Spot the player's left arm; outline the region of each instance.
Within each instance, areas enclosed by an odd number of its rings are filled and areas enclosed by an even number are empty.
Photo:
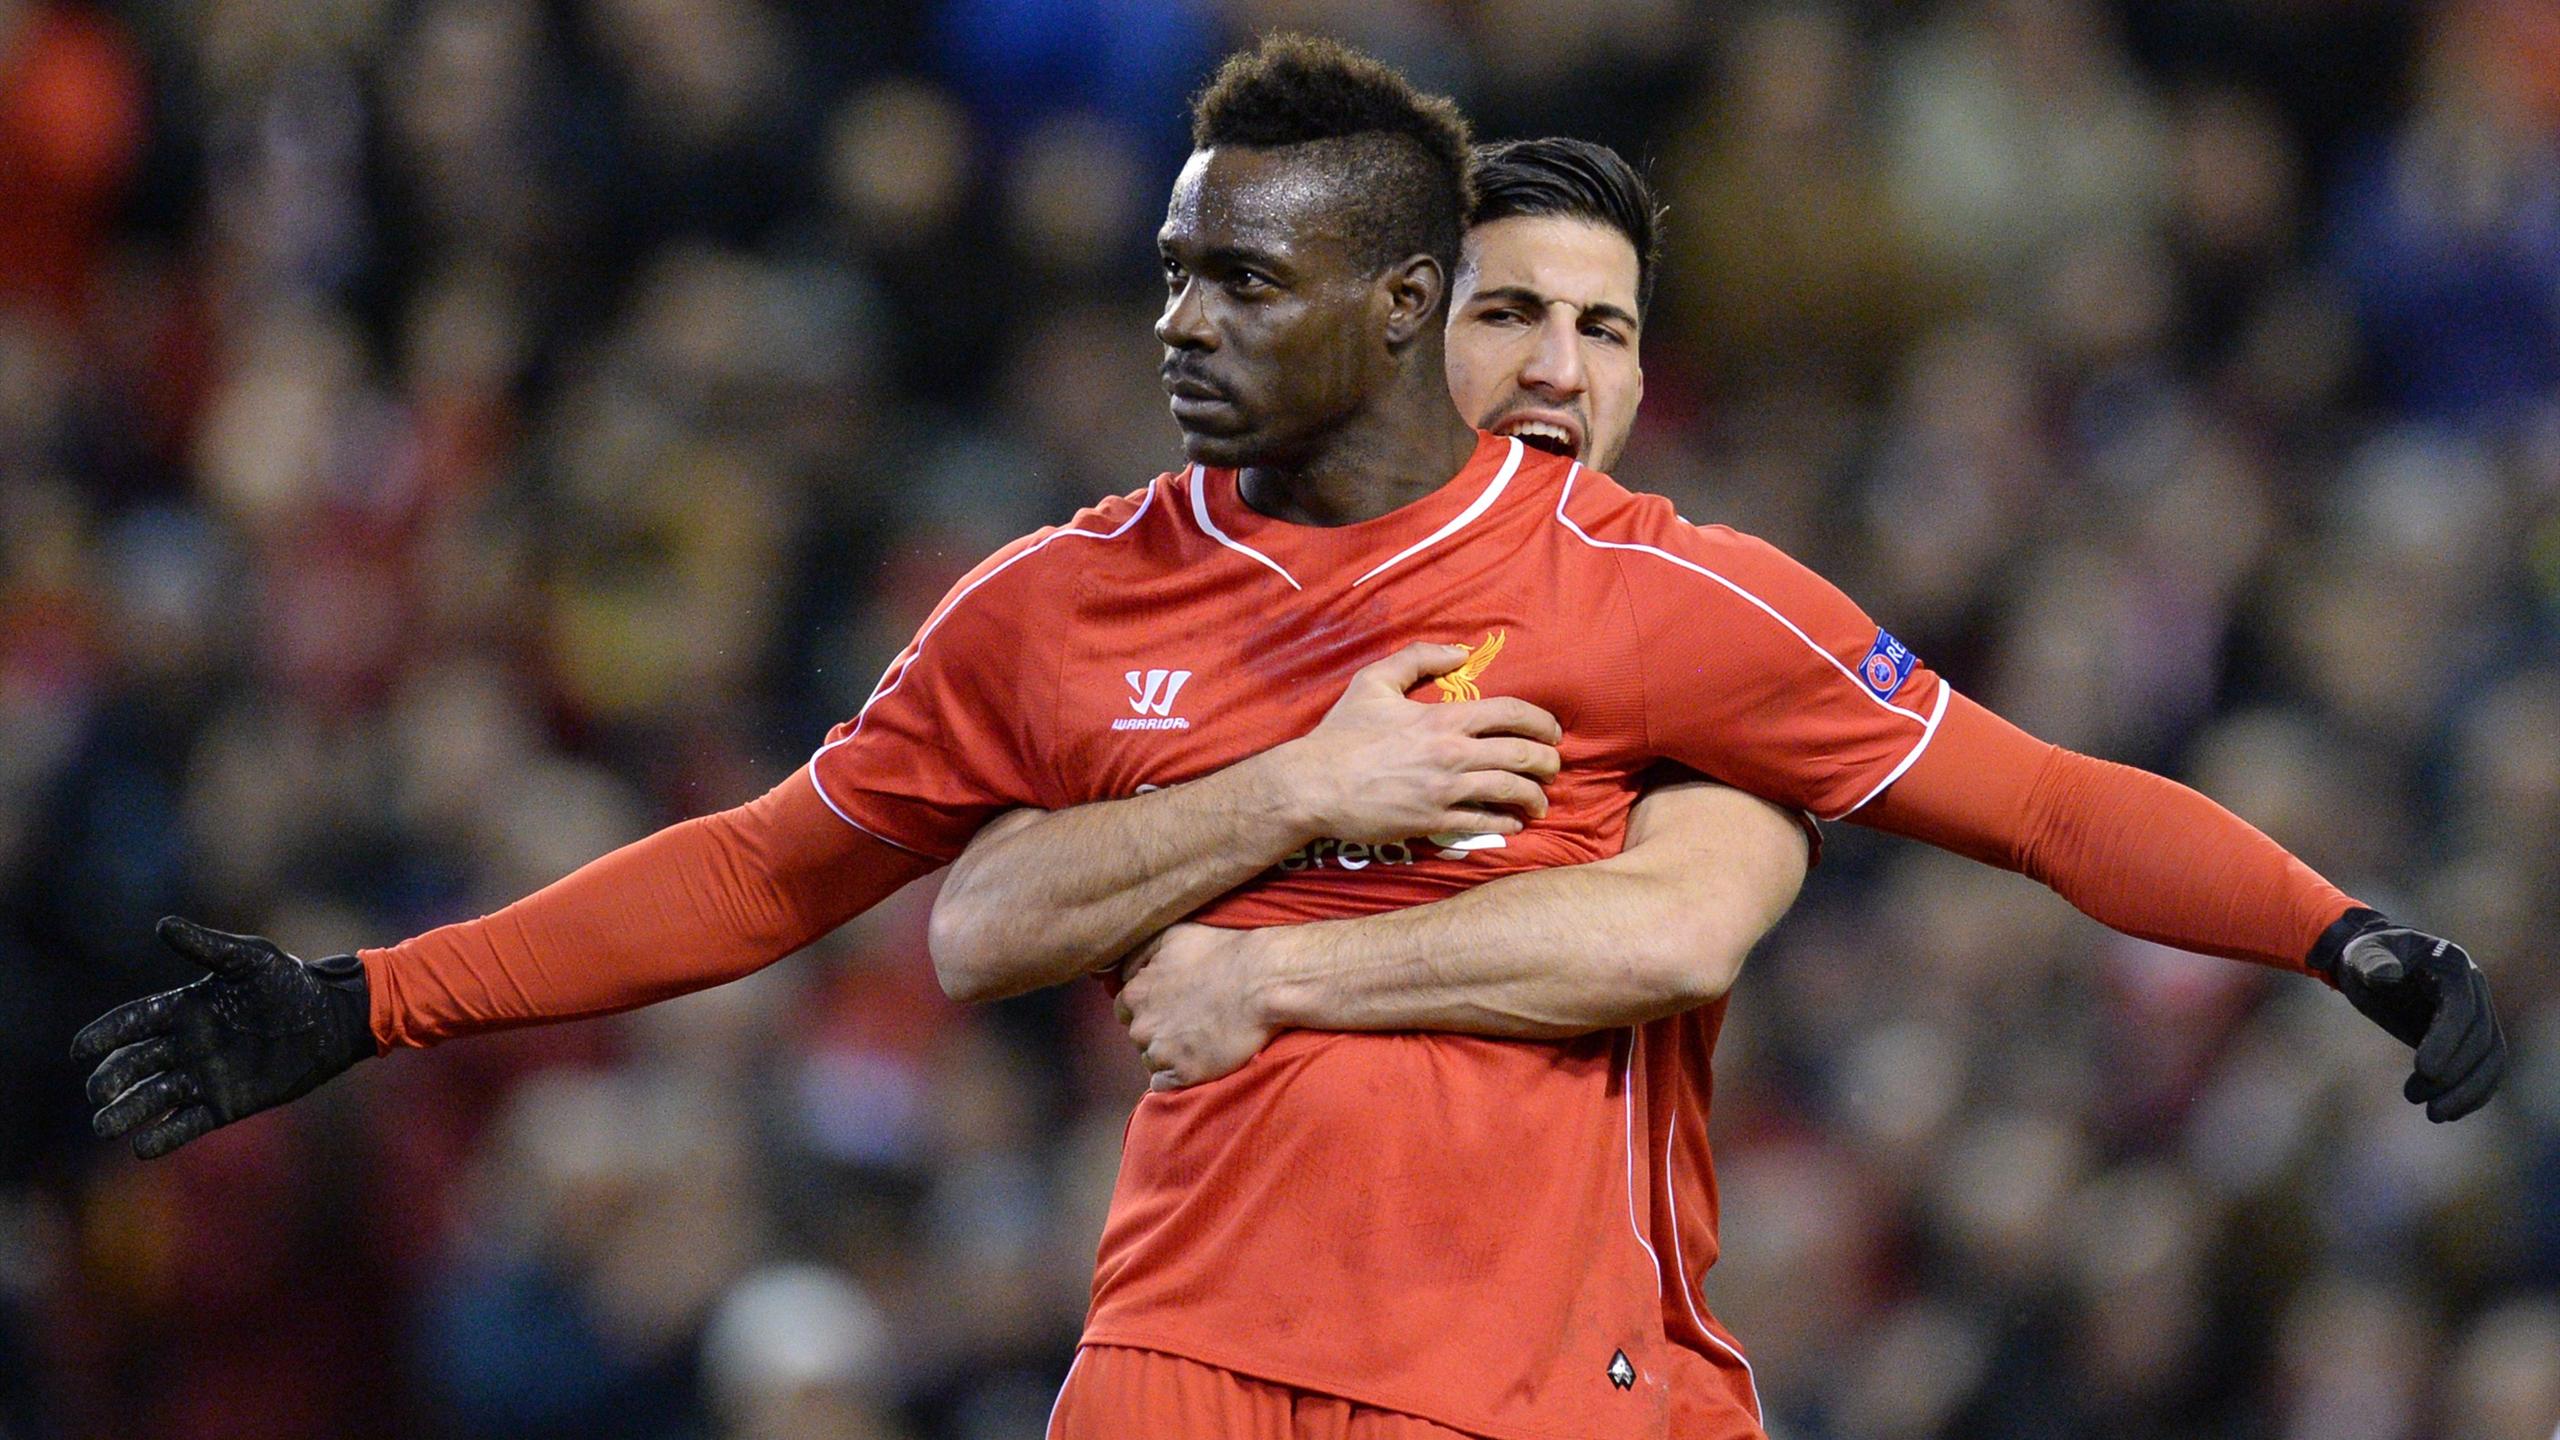
[[[1558,1038],[1656,1018],[1720,998],[1735,980],[1749,951],[1791,904],[1808,870],[1810,842],[1799,820],[1762,800],[1708,781],[1681,781],[1650,790],[1635,806],[1624,851],[1608,860],[1510,875],[1434,903],[1352,919],[1245,930],[1178,924],[1141,947],[1127,963],[1117,1005],[1160,1090],[1200,1083],[1239,1068],[1280,1029],[1429,1030],[1509,1038]]]
[[[2505,1075],[2506,1048],[2481,971],[2459,945],[2398,924],[2357,903],[2267,836],[2202,794],[2167,778],[2048,745],[1962,696],[1952,696],[1933,743],[1887,791],[1851,818],[2037,879],[2087,914],[2120,932],[2184,949],[2316,974],[2341,990],[2358,1010],[2417,1051],[2404,1095],[2438,1121],[2454,1120],[2484,1104]]]
[[[2123,932],[2174,946],[2319,975],[2417,1054],[2404,1094],[2440,1122],[2483,1104],[2505,1073],[2505,1048],[2480,971],[2459,946],[2390,921],[2359,904],[2232,813],[2177,782],[2045,745],[1952,691],[1838,589],[1768,545],[1725,529],[1688,525],[1657,497],[1636,496],[1601,482],[1559,518],[1620,567],[1654,752],[1755,793],[1829,817],[1846,816],[2041,880],[2086,913]]]

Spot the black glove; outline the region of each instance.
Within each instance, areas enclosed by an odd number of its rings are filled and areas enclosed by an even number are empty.
[[[2494,1012],[2483,973],[2459,944],[2393,923],[2373,910],[2359,908],[2350,911],[2323,933],[2308,961],[2314,970],[2329,978],[2358,1010],[2416,1052],[2413,1072],[2403,1089],[2409,1102],[2424,1105],[2430,1121],[2449,1122],[2478,1109],[2495,1091],[2506,1071],[2506,1043]]]
[[[134,1154],[154,1159],[222,1125],[295,1098],[377,1051],[369,1024],[369,994],[362,963],[351,954],[303,963],[264,938],[226,934],[171,916],[160,921],[156,933],[169,947],[212,973],[200,981],[123,1005],[85,1027],[72,1042],[75,1062],[99,1061],[87,1084],[97,1135],[113,1139],[154,1120],[132,1138]]]

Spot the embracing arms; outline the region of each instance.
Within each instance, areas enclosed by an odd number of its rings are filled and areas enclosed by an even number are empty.
[[[1809,837],[1796,819],[1761,800],[1707,781],[1683,781],[1649,790],[1632,812],[1624,851],[1606,860],[1508,875],[1434,903],[1351,919],[1243,930],[1180,923],[1146,943],[1127,961],[1117,1007],[1160,1090],[1232,1072],[1279,1029],[1438,1030],[1505,1038],[1556,1038],[1658,1018],[1716,1000],[1732,986],[1750,949],[1791,905],[1810,863]]]
[[[955,863],[936,904],[929,936],[937,973],[954,999],[995,1000],[1114,966],[1136,945],[1317,839],[1381,844],[1439,832],[1514,834],[1547,809],[1540,782],[1557,772],[1559,731],[1552,715],[1506,696],[1452,704],[1413,703],[1404,692],[1464,661],[1465,647],[1417,643],[1358,671],[1337,703],[1311,733],[1177,787],[1052,812],[1016,811],[987,825]]]

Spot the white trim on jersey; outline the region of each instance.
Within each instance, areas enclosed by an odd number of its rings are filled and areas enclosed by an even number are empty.
[[[1205,471],[1203,466],[1196,464],[1191,467],[1191,508],[1196,521],[1204,533],[1221,545],[1244,554],[1276,573],[1294,589],[1303,588],[1288,571],[1267,555],[1230,537],[1217,526],[1210,515],[1205,492]]]
[[[1525,447],[1522,441],[1512,437],[1508,457],[1486,489],[1467,507],[1433,533],[1379,564],[1352,582],[1354,588],[1415,554],[1451,536],[1480,516],[1500,497],[1513,477],[1523,457]]]
[[[1869,792],[1834,820],[1854,813],[1872,801],[1898,780],[1930,745],[1949,702],[1951,688],[1941,676],[1937,698],[1927,719],[1921,739],[1887,775]]]
[[[1703,1292],[1703,1273],[1693,1282],[1690,1278],[1681,1244],[1677,1211],[1677,1185],[1673,1170],[1672,1146],[1677,1134],[1677,1096],[1673,1100],[1663,1160],[1663,1169],[1675,1264],[1684,1304],[1700,1333],[1743,1366],[1750,1392],[1755,1423],[1765,1426],[1765,1413],[1756,1386],[1756,1373],[1748,1360],[1737,1347],[1718,1336],[1699,1309],[1694,1291]]]
[[[1577,461],[1569,472],[1556,506],[1556,518],[1573,536],[1596,548],[1647,553],[1714,581],[1779,622],[1817,656],[1841,674],[1866,699],[1922,725],[1922,738],[1885,780],[1854,805],[1823,819],[1838,820],[1870,801],[1903,772],[1933,738],[1937,722],[1946,705],[1946,685],[1941,677],[1939,698],[1929,717],[1880,697],[1861,680],[1856,673],[1773,606],[1742,585],[1701,564],[1653,546],[1640,543],[1605,541],[1592,537],[1566,513],[1566,506],[1583,467]]]
[[[813,787],[827,807],[846,823],[900,849],[916,853],[913,848],[880,835],[857,822],[827,794],[818,774],[817,762],[826,753],[857,738],[871,709],[896,691],[929,639],[974,591],[1023,560],[1065,537],[1108,541],[1128,533],[1148,512],[1157,493],[1157,484],[1151,480],[1144,499],[1128,519],[1111,532],[1093,532],[1064,526],[1012,556],[966,586],[941,607],[903,652],[894,659],[855,718],[854,727],[841,738],[821,745],[808,760]]]
[[[933,855],[879,833],[855,819],[837,806],[818,781],[814,755],[808,764],[812,786],[828,809],[849,825],[876,840],[895,849],[942,864],[942,857]]]
[[[1641,1045],[1642,1033],[1640,1027],[1630,1026],[1627,1030],[1628,1040],[1625,1060],[1621,1075],[1621,1088],[1625,1111],[1628,1214],[1631,1230],[1652,1264],[1658,1292],[1662,1284],[1662,1271],[1658,1254],[1650,1244],[1638,1219],[1635,1203],[1636,1177],[1634,1158],[1638,1148],[1634,1141],[1633,1074],[1637,1052]]]
[[[1862,695],[1884,708],[1926,726],[1927,718],[1876,695],[1847,665],[1814,640],[1777,609],[1740,584],[1703,565],[1652,546],[1639,543],[1603,541],[1593,538],[1564,512],[1573,487],[1583,468],[1577,461],[1569,474],[1556,508],[1557,519],[1578,538],[1597,548],[1633,551],[1649,554],[1708,578],[1736,594],[1777,621],[1850,682]]]

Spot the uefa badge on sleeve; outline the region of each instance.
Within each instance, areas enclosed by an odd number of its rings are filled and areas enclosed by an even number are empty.
[[[1877,699],[1889,701],[1909,677],[1917,663],[1916,655],[1887,632],[1879,630],[1876,641],[1858,671],[1860,680]]]

